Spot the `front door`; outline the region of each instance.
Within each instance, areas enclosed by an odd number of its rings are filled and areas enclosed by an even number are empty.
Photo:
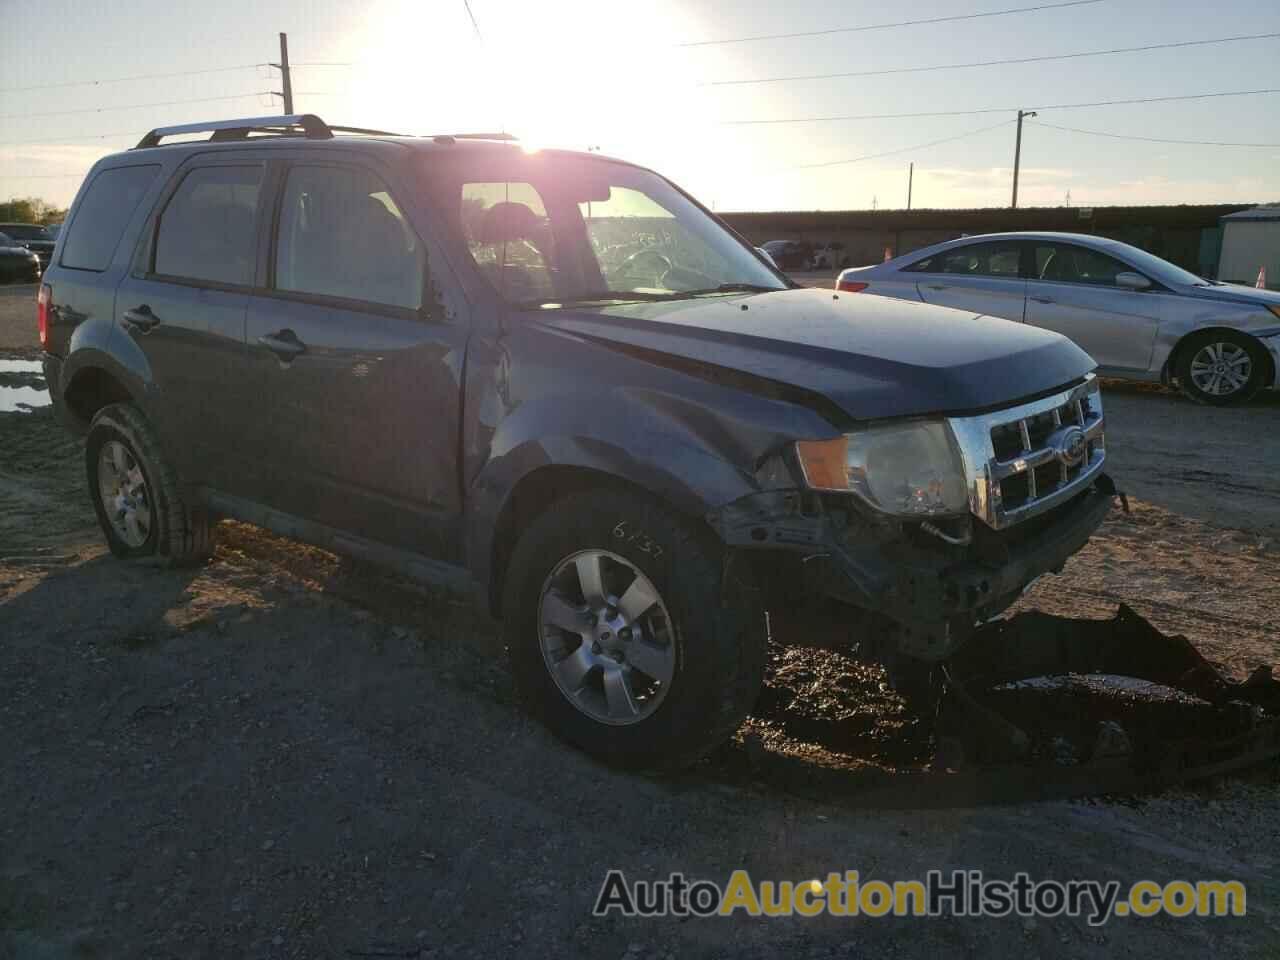
[[[925,302],[1019,322],[1023,320],[1026,284],[1019,269],[1024,244],[1016,239],[976,243],[950,248],[911,266],[910,272],[919,274],[916,288]]]
[[[441,308],[426,248],[380,174],[356,163],[315,163],[299,160],[280,171],[278,208],[271,240],[274,266],[268,289],[251,298],[246,333],[263,405],[263,419],[257,427],[270,451],[271,482],[265,500],[279,509],[347,532],[458,563],[461,501],[457,460],[461,386],[468,328]]]
[[[1122,262],[1093,249],[1067,243],[1036,241],[1034,245],[1034,275],[1028,283],[1026,322],[1065,335],[1090,354],[1100,367],[1117,371],[1145,371],[1149,369],[1162,303],[1168,295],[1156,289],[1141,291],[1116,286],[1115,277],[1121,272],[1137,272]]]
[[[257,224],[265,169],[263,163],[221,158],[197,162],[180,170],[148,226],[149,232],[138,261],[116,290],[115,309],[117,324],[143,358],[151,379],[147,410],[159,434],[164,451],[187,481],[247,493],[240,485],[246,453],[242,440],[244,418],[251,410],[252,389],[246,378],[244,325],[257,259]]]

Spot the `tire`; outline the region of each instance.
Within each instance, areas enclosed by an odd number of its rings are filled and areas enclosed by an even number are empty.
[[[1188,338],[1179,349],[1175,373],[1181,390],[1187,397],[1199,403],[1210,405],[1228,405],[1247,401],[1263,386],[1268,367],[1265,354],[1257,341],[1247,335],[1231,331],[1207,331]]]
[[[512,553],[503,592],[504,633],[516,688],[527,710],[559,737],[610,764],[633,769],[678,769],[690,765],[724,742],[741,724],[762,686],[768,638],[764,612],[741,564],[725,564],[725,554],[709,533],[700,534],[662,505],[628,493],[599,490],[556,501],[527,527]],[[588,603],[581,564],[597,570],[605,602]],[[612,700],[605,691],[607,682],[615,693],[623,685],[629,693]],[[569,619],[570,631],[547,621]],[[663,683],[664,663],[671,677]],[[576,700],[564,690],[578,689]]]
[[[129,404],[119,403],[105,406],[93,417],[86,443],[86,469],[90,495],[111,553],[125,559],[153,558],[173,566],[196,565],[213,555],[212,527],[204,508],[190,508],[183,499],[176,472],[164,457],[152,427],[137,409]]]

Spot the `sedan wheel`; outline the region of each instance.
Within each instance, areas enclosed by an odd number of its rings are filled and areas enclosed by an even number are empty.
[[[1224,405],[1246,400],[1260,388],[1265,375],[1265,359],[1256,343],[1246,335],[1221,331],[1206,333],[1180,350],[1176,373],[1183,392],[1192,399],[1205,404]]]
[[[1193,357],[1190,366],[1190,374],[1193,384],[1202,391],[1213,396],[1226,397],[1243,389],[1248,383],[1252,373],[1252,362],[1248,352],[1242,347],[1228,342],[1216,342],[1205,345]]]

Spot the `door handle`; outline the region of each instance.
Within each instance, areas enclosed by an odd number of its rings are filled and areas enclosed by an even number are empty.
[[[257,342],[261,345],[266,347],[283,360],[289,360],[305,352],[307,347],[300,341],[292,330],[284,329],[273,333],[258,337]]]
[[[155,315],[147,304],[143,304],[130,310],[126,310],[122,315],[122,321],[128,327],[136,329],[140,332],[146,333],[160,323],[159,317]]]
[[[925,284],[929,289],[936,290],[943,290],[947,289],[948,285],[944,284]]]
[[[1054,298],[1048,297],[1033,296],[1029,298],[1036,302],[1044,304],[1050,304],[1055,302]]]

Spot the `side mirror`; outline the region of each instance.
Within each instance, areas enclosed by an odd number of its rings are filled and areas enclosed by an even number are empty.
[[[1148,290],[1152,285],[1151,281],[1142,275],[1135,272],[1122,272],[1115,275],[1115,284],[1119,287],[1136,291]]]

